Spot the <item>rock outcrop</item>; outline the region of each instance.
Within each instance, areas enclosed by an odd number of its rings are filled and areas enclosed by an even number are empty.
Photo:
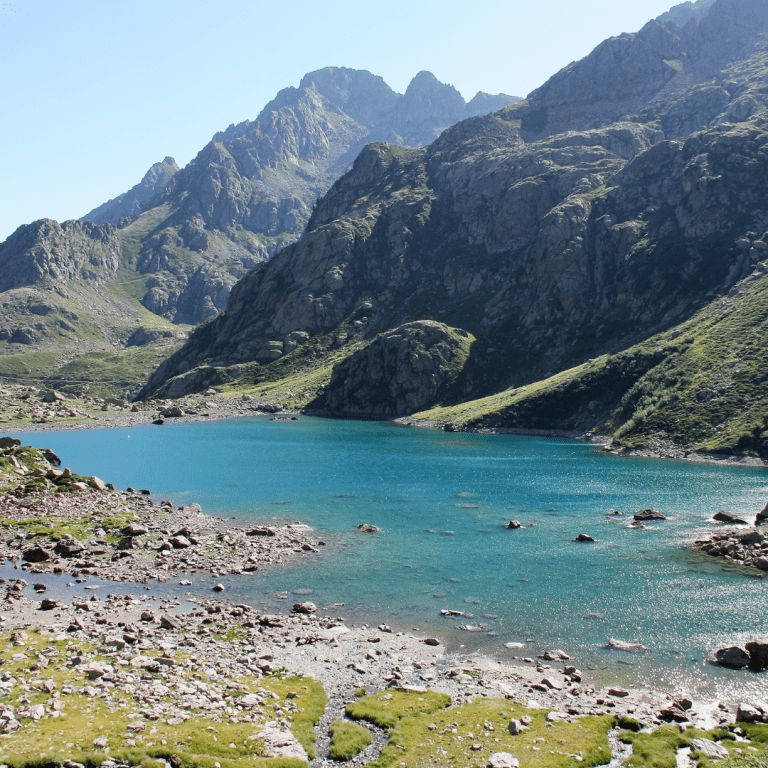
[[[68,221],[61,224],[48,219],[43,219],[28,225],[19,227],[7,240],[0,244],[0,293],[23,287],[30,287],[62,291],[71,280],[81,280],[93,286],[100,286],[115,276],[119,265],[120,247],[115,228],[110,226],[103,227],[87,222]]]
[[[391,418],[413,413],[445,396],[456,381],[468,358],[473,338],[463,330],[450,328],[444,324],[431,321],[418,321],[406,324],[383,334],[335,367],[322,401],[327,411],[334,415],[361,418]]]

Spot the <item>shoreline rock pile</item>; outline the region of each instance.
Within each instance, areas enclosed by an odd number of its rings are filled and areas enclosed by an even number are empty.
[[[693,547],[714,557],[722,558],[737,564],[756,568],[762,571],[768,571],[768,535],[751,527],[749,530],[730,530],[714,534],[704,539],[695,541]]]

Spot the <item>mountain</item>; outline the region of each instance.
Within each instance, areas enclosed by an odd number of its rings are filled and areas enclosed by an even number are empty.
[[[84,216],[80,221],[88,221],[98,224],[119,224],[122,219],[133,219],[139,216],[143,208],[148,201],[165,187],[168,182],[179,169],[173,157],[166,157],[163,161],[152,165],[143,178],[141,182],[125,193],[99,206]]]
[[[364,71],[329,68],[308,74],[297,88],[283,89],[252,123],[247,121],[216,135],[187,167],[180,170],[172,157],[152,166],[141,181],[128,192],[95,209],[79,222],[56,223],[46,219],[21,227],[0,245],[0,303],[4,314],[0,329],[0,375],[31,383],[54,383],[70,392],[86,386],[120,394],[146,379],[153,367],[185,338],[190,326],[215,315],[226,305],[232,285],[301,233],[316,201],[349,166],[367,141],[381,138],[413,145],[428,143],[456,121],[508,105],[516,98],[478,93],[468,105],[452,86],[442,84],[428,72],[418,73],[404,95],[395,93],[382,79]]]
[[[174,173],[167,157],[162,173],[154,165],[140,187],[150,193],[139,206],[143,213],[122,231],[134,267],[141,274],[150,276],[142,303],[153,312],[180,323],[199,323],[225,307],[231,286],[255,266],[298,237],[303,230],[315,202],[350,165],[365,144],[380,139],[418,147],[435,139],[445,128],[466,117],[499,109],[517,100],[512,96],[478,93],[468,105],[454,87],[440,83],[430,72],[419,72],[403,95],[395,93],[381,78],[364,71],[341,68],[328,68],[305,75],[298,88],[285,88],[262,111],[256,120],[233,125],[213,138],[187,167]],[[136,187],[119,206],[113,201],[96,210],[99,220],[114,221],[129,202],[136,208]],[[158,179],[158,184],[145,183],[151,174]]]
[[[728,357],[702,356],[723,306],[739,306],[744,296],[758,294],[768,248],[768,196],[763,181],[768,170],[768,120],[762,117],[768,102],[768,5],[756,0],[717,0],[697,24],[694,18],[683,27],[653,20],[637,33],[607,40],[586,58],[565,68],[523,101],[494,114],[457,123],[426,148],[409,150],[387,143],[371,144],[317,205],[302,238],[236,284],[224,313],[197,329],[185,346],[159,367],[141,394],[176,395],[231,381],[256,391],[280,392],[286,401],[339,415],[402,416],[425,405],[380,385],[381,370],[402,383],[427,371],[435,384],[430,404],[457,425],[603,429],[636,448],[652,439],[643,424],[664,423],[662,441],[728,451],[763,451],[753,424],[764,425],[762,398],[730,399],[720,393],[749,392]],[[713,369],[712,400],[728,404],[694,433],[670,415],[699,386],[691,370],[705,359]],[[748,380],[753,388],[767,375],[753,353]],[[426,354],[434,346],[462,354]],[[742,435],[745,418],[752,437]]]

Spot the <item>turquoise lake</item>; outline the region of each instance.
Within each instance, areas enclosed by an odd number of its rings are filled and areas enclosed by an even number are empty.
[[[335,421],[303,417],[296,421],[274,421],[264,418],[19,435],[27,443],[53,449],[73,471],[98,476],[120,487],[150,488],[155,498],[169,498],[177,504],[199,502],[207,513],[253,521],[272,518],[307,523],[328,543],[320,555],[306,554],[296,565],[226,579],[227,597],[269,610],[286,610],[290,601],[312,599],[324,614],[342,616],[351,623],[388,624],[397,629],[436,634],[454,649],[485,652],[499,657],[532,656],[546,648],[562,648],[600,680],[648,682],[690,692],[765,692],[765,676],[717,669],[706,661],[713,649],[766,636],[768,581],[744,569],[723,566],[685,546],[714,527],[707,519],[722,508],[752,518],[768,502],[768,475],[764,469],[606,456],[590,444],[543,438],[442,433],[370,422]],[[640,531],[627,528],[633,513],[648,506],[661,510],[670,518]],[[649,651],[632,655],[604,648],[610,638],[643,644]],[[380,526],[382,534],[360,534],[354,529],[363,522]],[[471,613],[475,618],[442,618],[441,608]],[[200,576],[193,587],[210,595],[211,576]],[[518,531],[503,528],[510,518],[535,525]],[[595,544],[576,544],[571,540],[581,532],[595,537]],[[525,650],[506,651],[506,642],[525,642]],[[460,624],[483,625],[482,632],[462,631]],[[615,509],[628,516],[608,516]]]

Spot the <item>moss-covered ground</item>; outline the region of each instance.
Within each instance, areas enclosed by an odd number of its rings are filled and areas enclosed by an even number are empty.
[[[90,661],[114,664],[116,660],[90,644],[46,632],[30,631],[24,645],[14,645],[8,632],[0,636],[0,664],[3,670],[3,699],[14,704],[22,726],[13,732],[0,735],[0,762],[12,768],[60,764],[68,758],[87,765],[99,765],[108,757],[125,757],[134,765],[159,768],[158,760],[177,756],[185,768],[214,768],[217,762],[222,768],[292,768],[306,764],[300,761],[268,758],[259,735],[260,727],[258,723],[240,722],[222,709],[187,707],[179,717],[148,717],[146,698],[132,684],[107,686],[89,682],[77,659],[87,653]],[[314,680],[277,673],[264,678],[235,677],[226,684],[243,695],[256,694],[269,701],[269,708],[288,721],[292,731],[310,755],[314,755],[314,726],[328,702],[321,685]],[[190,664],[178,678],[186,654],[176,656],[176,686],[205,679],[204,671]],[[46,706],[46,715],[38,720],[23,716],[20,701],[25,707]],[[127,668],[146,681],[149,672]],[[164,674],[150,675],[162,686]],[[170,690],[160,700],[172,701]],[[144,652],[151,658],[156,652]]]
[[[344,762],[352,759],[372,744],[372,738],[368,730],[357,724],[344,721],[335,721],[331,726],[330,732],[331,740],[329,755],[331,759]]]

